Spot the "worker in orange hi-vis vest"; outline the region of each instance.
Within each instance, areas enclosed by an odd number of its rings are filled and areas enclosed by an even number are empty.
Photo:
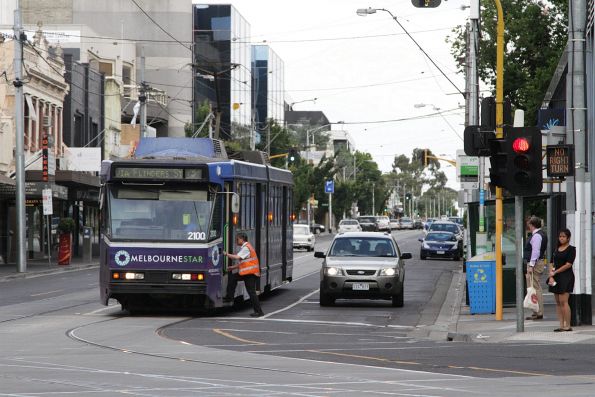
[[[236,244],[241,247],[236,255],[227,252],[223,252],[224,255],[231,259],[239,261],[237,264],[227,267],[229,271],[228,276],[227,295],[223,299],[228,302],[234,300],[235,291],[238,281],[243,281],[253,306],[254,312],[249,316],[256,317],[260,317],[264,315],[256,291],[256,286],[260,279],[260,267],[258,258],[255,250],[249,242],[245,233],[239,232],[236,236]],[[238,269],[237,273],[232,271]]]

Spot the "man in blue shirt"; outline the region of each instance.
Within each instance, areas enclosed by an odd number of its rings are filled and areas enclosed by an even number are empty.
[[[532,315],[526,318],[528,320],[541,320],[543,317],[543,298],[541,284],[541,277],[545,268],[545,256],[548,240],[547,235],[541,230],[542,224],[541,219],[535,216],[531,216],[527,222],[527,225],[531,235],[525,246],[523,255],[527,268],[526,280],[528,287],[532,285],[535,288],[538,300],[539,310],[533,312]]]

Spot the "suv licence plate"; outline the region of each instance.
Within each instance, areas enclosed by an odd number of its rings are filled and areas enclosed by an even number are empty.
[[[445,251],[437,251],[437,254],[441,255],[445,254]]]
[[[367,283],[354,283],[352,286],[352,290],[369,290],[369,284]]]

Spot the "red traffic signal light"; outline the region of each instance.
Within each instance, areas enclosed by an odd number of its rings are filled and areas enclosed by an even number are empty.
[[[525,137],[515,138],[512,144],[513,151],[517,153],[525,153],[529,151],[530,147],[530,145],[528,139],[524,138]]]

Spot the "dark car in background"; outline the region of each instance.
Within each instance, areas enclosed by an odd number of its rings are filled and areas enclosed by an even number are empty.
[[[456,261],[462,257],[463,253],[463,243],[454,233],[445,231],[430,231],[424,238],[420,238],[419,241],[421,242],[420,257],[423,260],[430,258],[450,258]]]
[[[424,228],[423,223],[420,219],[415,219],[413,222],[414,229],[422,229]]]
[[[357,218],[357,219],[362,229],[362,231],[368,231],[375,232],[379,230],[378,227],[377,221],[375,216],[361,216]]]

